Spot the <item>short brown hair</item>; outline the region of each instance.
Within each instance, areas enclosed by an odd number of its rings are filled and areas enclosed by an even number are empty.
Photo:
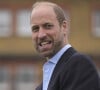
[[[57,19],[60,25],[62,24],[64,20],[68,20],[68,19],[65,14],[62,8],[60,7],[56,4],[51,2],[45,1],[42,1],[34,3],[32,8],[34,9],[35,7],[41,5],[39,4],[44,4],[48,5],[52,7],[57,17]]]

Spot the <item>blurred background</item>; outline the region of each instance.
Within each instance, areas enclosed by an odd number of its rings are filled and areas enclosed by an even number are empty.
[[[36,1],[43,1],[41,0],[0,0],[0,90],[36,90],[34,89],[42,79],[42,66],[44,62],[45,61],[41,59],[36,52],[32,43],[31,37],[30,20],[30,15],[33,3]],[[65,11],[66,13],[70,18],[71,22],[70,23],[70,36],[69,38],[70,44],[80,52],[84,53],[88,55],[92,58],[94,63],[96,66],[99,76],[100,74],[100,0],[47,0],[50,1],[55,2],[61,6]]]

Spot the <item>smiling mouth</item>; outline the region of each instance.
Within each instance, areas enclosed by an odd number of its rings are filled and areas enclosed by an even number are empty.
[[[52,41],[43,41],[45,42],[41,42],[40,41],[39,46],[44,46],[52,43],[50,42]]]

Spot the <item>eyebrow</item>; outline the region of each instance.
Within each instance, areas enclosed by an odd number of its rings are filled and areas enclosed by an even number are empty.
[[[34,24],[30,26],[32,27],[41,25],[42,26],[49,24],[53,25],[52,24],[51,22],[46,22],[42,24]]]
[[[48,25],[53,25],[51,24],[53,23],[47,22],[41,25],[43,25],[44,26],[50,24]]]

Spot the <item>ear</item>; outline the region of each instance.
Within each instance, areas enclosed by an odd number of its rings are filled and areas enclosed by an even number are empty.
[[[68,28],[68,22],[67,21],[63,21],[62,27],[64,34],[65,35],[66,35],[69,29]]]

